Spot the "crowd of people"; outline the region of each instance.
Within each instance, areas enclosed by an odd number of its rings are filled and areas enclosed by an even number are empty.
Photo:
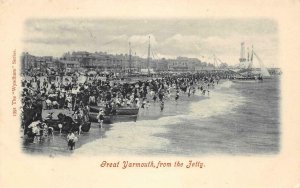
[[[64,109],[73,113],[73,121],[89,121],[88,116],[90,106],[105,106],[102,112],[98,114],[99,123],[102,127],[104,115],[115,114],[117,108],[123,107],[144,108],[149,108],[151,102],[160,102],[160,111],[164,110],[165,101],[171,100],[178,101],[183,94],[189,97],[195,93],[197,89],[204,95],[209,95],[209,89],[218,83],[220,79],[228,77],[227,73],[221,72],[206,72],[204,73],[196,73],[166,74],[156,78],[138,79],[135,81],[130,81],[115,79],[108,74],[105,79],[98,79],[98,75],[89,76],[87,75],[74,74],[69,77],[40,77],[36,76],[26,77],[22,80],[22,97],[23,111],[22,124],[26,135],[28,131],[32,131],[31,123],[37,121],[43,122],[42,114],[43,110],[58,109]]]

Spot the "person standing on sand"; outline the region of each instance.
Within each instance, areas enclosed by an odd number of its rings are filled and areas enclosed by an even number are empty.
[[[72,109],[72,98],[70,94],[69,95],[67,98],[67,107],[70,112]]]
[[[164,101],[161,101],[160,107],[161,111],[162,112],[164,108]]]
[[[146,104],[146,100],[144,98],[141,106],[141,108],[143,108],[144,109]]]
[[[179,98],[179,91],[177,90],[175,99],[176,103]]]
[[[99,124],[99,125],[101,129],[103,124],[104,118],[104,114],[103,109],[100,109],[98,114],[97,117]]]
[[[70,150],[74,150],[75,148],[75,144],[78,139],[73,132],[70,131],[68,135],[67,134],[68,147]]]
[[[150,102],[151,101],[147,100],[146,109],[148,110],[150,107]]]
[[[156,102],[157,96],[158,95],[154,94],[153,98],[154,104]]]

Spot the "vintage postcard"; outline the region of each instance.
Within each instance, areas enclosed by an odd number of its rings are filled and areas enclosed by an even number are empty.
[[[158,1],[120,1],[104,2],[92,1],[72,3],[67,1],[46,1],[39,3],[32,1],[1,2],[0,8],[3,13],[0,17],[1,35],[1,72],[1,131],[0,184],[4,187],[145,187],[300,187],[300,147],[298,74],[299,68],[297,55],[299,51],[299,19],[300,1],[240,2],[233,0],[228,3],[185,1],[164,2]]]

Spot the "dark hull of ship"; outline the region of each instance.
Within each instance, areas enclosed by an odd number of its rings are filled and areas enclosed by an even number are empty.
[[[105,114],[103,123],[110,124],[118,122],[123,122],[136,121],[137,119],[137,115],[106,115]],[[89,115],[89,121],[92,122],[98,122],[97,115],[99,114],[96,112],[90,112]]]
[[[139,108],[124,107],[120,107],[116,109],[116,114],[117,116],[122,115],[137,115],[139,111]],[[97,113],[98,113],[100,108],[104,108],[103,109],[105,108],[101,106],[90,106],[90,112]]]

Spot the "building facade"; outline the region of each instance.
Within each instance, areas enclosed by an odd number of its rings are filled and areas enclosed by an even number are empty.
[[[206,62],[201,62],[198,58],[178,57],[175,59],[167,59],[163,58],[159,59],[149,59],[140,57],[135,55],[130,58],[128,54],[109,54],[105,52],[96,52],[92,53],[84,51],[79,51],[75,52],[68,52],[58,59],[56,59],[51,56],[44,56],[42,57],[30,55],[29,53],[23,53],[22,58],[22,70],[38,69],[39,70],[45,69],[49,69],[59,70],[59,72],[68,71],[75,71],[80,69],[87,70],[103,71],[114,72],[130,72],[132,73],[141,72],[142,69],[150,69],[156,72],[172,71],[173,72],[195,72],[207,69],[212,69],[215,67],[211,64],[207,64]]]

